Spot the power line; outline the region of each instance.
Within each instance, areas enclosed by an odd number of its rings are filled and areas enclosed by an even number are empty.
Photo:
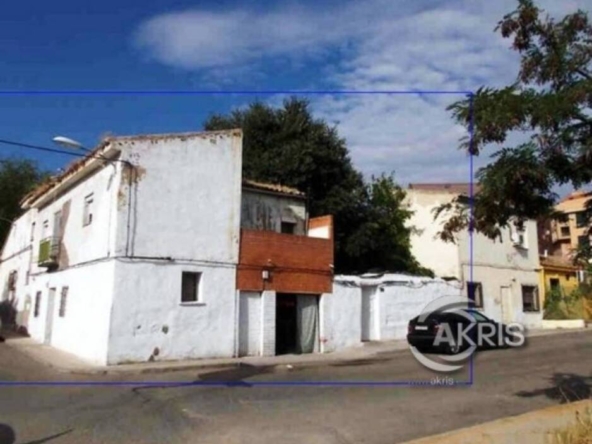
[[[100,159],[101,160],[109,162],[120,162],[125,164],[129,166],[134,166],[130,162],[126,160],[114,159],[109,159],[105,157],[101,154],[95,155],[89,154],[93,152],[86,149],[86,153],[81,153],[73,152],[68,150],[64,150],[52,148],[36,145],[2,139],[0,139],[0,144],[15,146],[29,149],[58,154],[61,154],[79,157]]]
[[[9,145],[41,151],[54,153],[74,156],[83,157],[87,155],[79,153],[58,149],[29,144],[13,141],[8,140],[0,139],[1,144]]]

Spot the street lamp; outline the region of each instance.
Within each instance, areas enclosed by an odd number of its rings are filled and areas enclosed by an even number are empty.
[[[66,148],[82,150],[90,153],[92,150],[87,148],[81,143],[73,139],[67,137],[61,136],[56,136],[51,140],[56,144]],[[106,161],[111,162],[110,160],[106,158],[103,154],[97,152],[97,156]]]
[[[62,136],[56,136],[51,140],[55,143],[66,148],[74,149],[78,149],[86,151],[90,151],[90,150],[86,148],[79,142],[70,138]]]

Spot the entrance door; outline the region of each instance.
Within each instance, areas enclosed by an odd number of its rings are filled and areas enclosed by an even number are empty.
[[[297,342],[297,351],[300,353],[314,353],[319,351],[319,297],[315,295],[297,295],[297,331],[298,335]]]
[[[502,314],[502,319],[504,323],[510,323],[514,321],[513,304],[511,288],[508,286],[502,286],[501,289]]]
[[[46,316],[45,328],[44,343],[50,346],[51,342],[54,314],[55,301],[56,293],[56,288],[50,288],[49,290],[47,307]]]
[[[261,293],[255,292],[240,292],[239,311],[239,356],[259,356],[261,353],[262,331],[262,300]]]
[[[378,329],[378,324],[377,320],[378,316],[378,299],[376,293],[377,287],[362,286],[361,323],[361,341],[379,340]]]
[[[297,351],[297,302],[296,295],[290,294],[284,294],[278,293],[276,299],[276,355],[294,353]]]

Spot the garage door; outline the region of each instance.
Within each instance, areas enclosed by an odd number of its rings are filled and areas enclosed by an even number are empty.
[[[239,317],[239,356],[257,356],[261,355],[262,332],[262,300],[261,293],[257,292],[240,292]]]

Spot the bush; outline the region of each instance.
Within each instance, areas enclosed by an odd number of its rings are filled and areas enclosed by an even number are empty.
[[[583,290],[584,289],[578,288],[567,295],[565,295],[559,290],[550,291],[546,294],[544,309],[544,319],[551,320],[560,320],[581,319],[585,318],[584,312],[585,300]]]

